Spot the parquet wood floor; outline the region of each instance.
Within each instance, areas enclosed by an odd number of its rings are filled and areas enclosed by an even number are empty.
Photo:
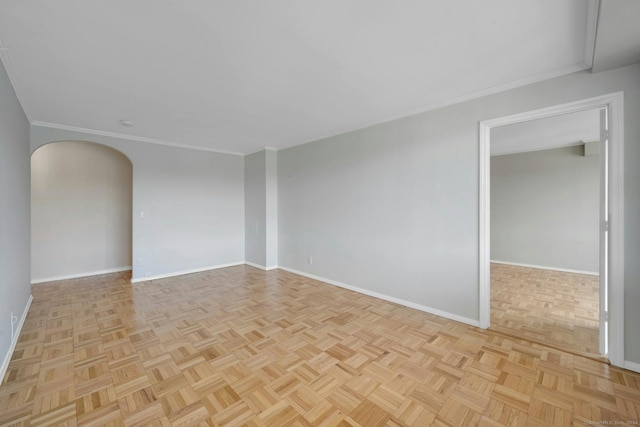
[[[501,332],[515,334],[521,337],[577,353],[599,355],[599,277],[595,276],[492,263],[491,268],[491,328]]]
[[[253,426],[566,426],[593,422],[640,421],[640,375],[575,355],[451,321],[278,270],[266,272],[247,266],[240,266],[133,285],[125,275],[117,274],[34,286],[34,299],[6,376],[0,388],[0,425],[54,425]]]

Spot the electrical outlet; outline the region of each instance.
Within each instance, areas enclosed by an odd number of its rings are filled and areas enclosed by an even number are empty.
[[[309,256],[308,259],[308,264],[311,264],[309,265],[313,264],[313,260],[312,256]]]
[[[137,258],[136,261],[136,265],[143,265],[143,261],[142,258]]]
[[[16,329],[16,325],[18,321],[18,318],[11,311],[10,315],[11,329],[11,336],[13,340],[15,337]]]

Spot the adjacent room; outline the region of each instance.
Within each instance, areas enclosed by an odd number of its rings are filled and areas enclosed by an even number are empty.
[[[132,164],[125,156],[108,146],[79,141],[61,141],[40,147],[31,156],[31,284],[42,283],[71,278],[126,271],[131,271]]]
[[[634,0],[410,1],[297,2],[293,1],[53,2],[0,2],[0,425],[325,426],[566,426],[640,422],[640,239],[640,2]]]
[[[606,238],[600,239],[601,193],[601,174],[600,109],[582,111],[493,128],[491,132],[491,321],[493,329],[580,354],[595,356],[606,354],[606,350],[599,347],[599,317],[601,242],[603,258],[606,252]]]

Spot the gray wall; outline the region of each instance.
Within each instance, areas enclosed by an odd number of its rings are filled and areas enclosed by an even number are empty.
[[[640,323],[640,310],[635,309],[640,299],[640,167],[640,119],[640,64],[595,74],[587,71],[561,77],[284,150],[278,152],[279,206],[279,265],[305,272],[427,306],[472,319],[478,320],[478,121],[560,104],[623,90],[625,94],[625,353],[627,360],[640,362],[640,340],[632,327]],[[313,256],[313,265],[306,263],[309,255]]]
[[[275,268],[278,262],[277,245],[278,234],[277,221],[277,152],[270,150],[263,150],[258,152],[245,156],[244,186],[245,190],[245,260],[264,268]]]
[[[131,268],[132,174],[132,164],[122,153],[102,145],[75,141],[64,141],[43,146],[33,153],[31,159],[31,261],[31,282],[47,281],[66,276],[84,276],[117,269]]]
[[[53,141],[89,141],[109,146],[125,154],[133,163],[133,206],[132,237],[133,279],[182,272],[233,263],[241,263],[244,259],[244,160],[241,156],[193,150],[161,145],[134,142],[110,137],[36,126],[31,126],[31,150]]]
[[[473,319],[478,319],[478,121],[592,97],[621,90],[625,92],[625,359],[640,364],[640,340],[632,328],[640,322],[640,261],[640,167],[640,157],[640,65],[593,74],[587,71],[557,78],[278,152],[278,264]],[[239,157],[144,144],[60,130],[31,127],[32,149],[50,141],[87,140],[106,144],[125,152],[134,163],[134,260],[138,253],[166,272],[176,271],[228,260],[241,260],[244,254],[243,159]],[[200,207],[211,208],[218,204],[222,213],[206,211],[206,219],[194,218]],[[142,220],[135,216],[142,209],[151,214]],[[313,266],[306,263],[308,255],[314,256]],[[145,271],[134,266],[134,275]],[[194,190],[202,180],[205,188]],[[200,248],[212,248],[213,252],[202,252]]]
[[[266,166],[266,151],[263,150],[244,157],[244,186],[245,208],[245,261],[253,263],[265,267],[266,263]]]
[[[4,68],[0,62],[0,273],[0,364],[7,357],[12,341],[11,312],[20,319],[30,296],[30,177],[29,124],[14,92]]]
[[[491,157],[491,260],[537,265],[545,267],[578,270],[597,273],[599,269],[599,215],[600,157],[596,155],[584,157],[582,145],[562,148]]]
[[[266,193],[266,268],[275,268],[278,264],[278,182],[277,178],[278,170],[277,157],[278,155],[276,151],[268,150],[265,153],[265,165],[266,179],[265,179]]]

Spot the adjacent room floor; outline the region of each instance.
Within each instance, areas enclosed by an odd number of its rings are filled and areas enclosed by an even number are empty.
[[[118,274],[34,286],[34,299],[0,392],[0,425],[199,425],[359,425],[364,426],[493,425],[567,425],[589,422],[640,420],[640,375],[583,357],[438,317],[278,270],[266,272],[245,265],[132,285],[126,276]]]
[[[491,328],[498,331],[511,334],[570,351],[595,355],[599,355],[599,277],[595,276],[492,263],[491,268]]]

